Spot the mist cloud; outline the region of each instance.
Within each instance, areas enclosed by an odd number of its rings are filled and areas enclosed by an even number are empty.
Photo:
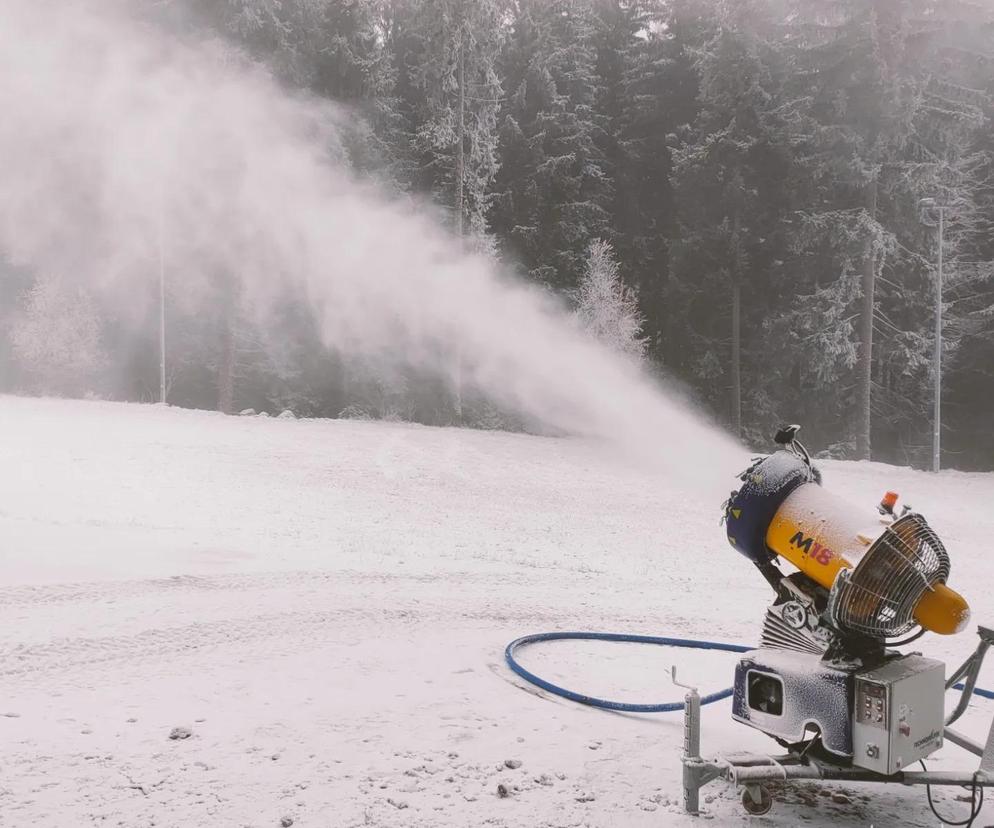
[[[698,446],[691,465],[731,445],[661,394],[631,364],[587,339],[551,299],[501,276],[486,258],[465,254],[428,214],[407,203],[395,203],[352,177],[342,159],[340,126],[350,114],[326,103],[287,94],[263,68],[243,61],[222,42],[170,35],[117,2],[0,0],[0,164],[0,246],[12,259],[37,271],[56,271],[113,298],[122,315],[142,318],[143,287],[156,278],[160,232],[164,243],[171,298],[195,305],[211,273],[227,273],[259,315],[288,291],[306,297],[328,347],[353,355],[384,355],[445,374],[454,371],[497,403],[559,429],[654,448],[665,462],[687,466],[689,444]]]

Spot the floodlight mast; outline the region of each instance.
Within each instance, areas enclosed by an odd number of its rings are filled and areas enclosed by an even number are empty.
[[[938,204],[934,198],[924,198],[919,201],[920,215],[922,223],[928,226],[937,226],[938,234],[938,243],[935,296],[935,333],[933,358],[934,390],[933,431],[933,472],[939,472],[941,467],[941,435],[942,323],[943,263],[943,251],[945,216],[948,205]]]
[[[165,341],[166,335],[165,304],[165,263],[164,240],[164,208],[160,199],[158,221],[158,253],[159,287],[159,316],[160,382],[160,403],[165,405],[167,401]]]

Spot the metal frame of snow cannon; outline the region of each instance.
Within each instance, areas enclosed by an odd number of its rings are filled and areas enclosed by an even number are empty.
[[[700,698],[696,688],[690,687],[685,698],[683,764],[684,809],[691,815],[699,815],[699,790],[719,777],[742,788],[742,803],[748,812],[757,815],[768,812],[774,802],[766,783],[777,781],[804,780],[860,782],[921,785],[994,787],[994,719],[984,746],[949,728],[965,711],[972,697],[978,675],[987,652],[994,644],[994,630],[980,626],[977,631],[980,641],[977,648],[946,682],[947,691],[960,679],[965,679],[960,701],[945,720],[944,738],[981,758],[978,769],[972,772],[903,771],[888,776],[861,769],[836,765],[821,758],[793,752],[781,755],[730,754],[717,759],[704,759],[700,752],[701,733]]]

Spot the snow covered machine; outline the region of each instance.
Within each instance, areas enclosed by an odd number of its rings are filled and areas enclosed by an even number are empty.
[[[896,511],[897,495],[888,491],[878,507],[879,517],[869,521],[821,486],[821,476],[797,437],[798,426],[784,426],[775,437],[780,450],[753,463],[740,477],[741,485],[723,506],[728,542],[755,565],[776,593],[763,621],[760,647],[743,655],[736,668],[732,709],[734,719],[771,736],[787,751],[783,756],[725,755],[721,761],[707,761],[700,756],[700,707],[696,689],[687,694],[684,757],[685,807],[696,814],[700,786],[721,776],[743,787],[743,806],[752,814],[766,813],[773,803],[767,783],[775,780],[810,779],[962,785],[972,789],[971,810],[979,812],[983,787],[994,785],[994,724],[984,746],[948,728],[968,706],[985,653],[994,641],[994,630],[979,627],[980,644],[970,658],[948,678],[943,662],[899,650],[928,632],[949,636],[965,629],[971,616],[965,599],[946,585],[951,565],[945,547],[923,517],[908,507]],[[948,740],[981,757],[979,770],[967,774],[910,769],[941,747]],[[963,679],[963,691],[950,715],[945,712],[945,692]],[[784,561],[795,571],[784,575]]]

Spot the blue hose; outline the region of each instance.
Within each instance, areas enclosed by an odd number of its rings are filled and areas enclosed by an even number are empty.
[[[723,643],[641,635],[585,632],[552,632],[524,636],[513,641],[505,648],[505,659],[511,670],[527,681],[551,693],[585,705],[622,712],[645,713],[673,712],[683,710],[684,702],[675,702],[655,704],[635,704],[610,701],[574,692],[551,683],[526,670],[515,659],[514,654],[518,647],[541,642],[560,640],[587,640],[653,644],[663,646],[716,650],[739,653],[750,651],[755,647]],[[703,697],[700,704],[709,704],[730,697],[733,692],[732,687]]]
[[[979,696],[989,699],[994,699],[994,691],[974,687],[973,694]],[[954,685],[952,689],[960,690],[961,691],[965,689],[965,684],[959,683]]]
[[[582,632],[550,632],[523,636],[509,643],[505,650],[505,660],[512,671],[530,683],[552,694],[589,706],[621,712],[644,713],[657,713],[683,711],[684,702],[673,702],[653,704],[639,704],[610,701],[578,693],[551,683],[525,669],[515,660],[515,651],[520,647],[536,643],[560,640],[585,640],[651,644],[663,646],[724,651],[738,653],[752,651],[755,647],[708,641],[629,634]],[[701,705],[709,704],[728,698],[734,693],[732,687],[701,697]],[[976,687],[974,694],[994,700],[994,692]],[[953,689],[964,690],[964,684],[956,684]]]

